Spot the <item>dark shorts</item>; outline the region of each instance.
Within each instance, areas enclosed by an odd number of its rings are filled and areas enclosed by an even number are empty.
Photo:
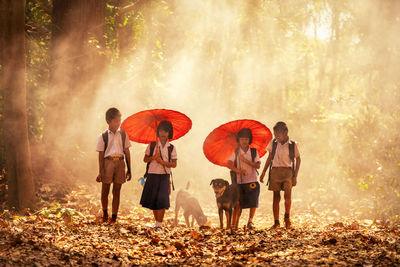
[[[291,190],[292,186],[292,169],[289,167],[274,167],[271,169],[271,173],[268,190],[273,191],[284,191]]]
[[[260,186],[258,182],[252,182],[254,183],[238,184],[239,188],[240,196],[239,203],[240,201],[240,206],[242,209],[249,208],[256,208],[258,207],[258,203],[260,191]]]
[[[102,182],[106,184],[117,183],[121,184],[125,183],[126,179],[125,172],[125,164],[124,160],[112,160],[105,158],[104,161],[104,168],[105,170],[104,175],[102,179]]]
[[[141,198],[140,203],[143,207],[153,210],[167,209],[170,207],[169,188],[170,174],[148,174],[143,190]]]

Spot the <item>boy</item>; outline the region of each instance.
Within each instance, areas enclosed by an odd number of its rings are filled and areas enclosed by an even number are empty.
[[[267,149],[269,156],[265,164],[264,168],[260,177],[260,181],[263,182],[263,181],[267,168],[270,167],[269,185],[268,190],[273,191],[273,213],[275,222],[272,228],[280,228],[279,215],[280,190],[284,191],[285,205],[285,213],[284,218],[285,226],[287,229],[291,228],[290,214],[291,202],[291,195],[292,187],[297,185],[297,177],[301,161],[299,151],[295,142],[289,139],[287,125],[283,122],[277,122],[273,129],[275,138],[268,144]]]
[[[228,160],[227,167],[236,174],[231,175],[233,184],[238,184],[240,193],[239,202],[236,206],[233,213],[233,228],[237,228],[242,209],[250,208],[247,226],[248,230],[254,228],[252,221],[254,217],[258,203],[260,188],[258,181],[256,169],[259,169],[261,164],[257,150],[248,146],[252,143],[252,134],[251,130],[247,128],[243,128],[238,133],[238,148],[232,154]]]
[[[145,152],[144,162],[149,164],[146,172],[147,178],[143,190],[140,202],[142,206],[153,211],[153,214],[155,222],[155,230],[162,229],[162,224],[165,212],[170,206],[170,201],[169,197],[170,191],[170,178],[171,168],[175,168],[177,165],[177,155],[176,148],[168,142],[168,139],[172,139],[173,135],[173,128],[171,122],[165,120],[160,122],[157,128],[157,132],[158,142],[153,142],[149,144]]]
[[[102,182],[101,199],[103,214],[103,222],[108,222],[108,214],[107,210],[108,206],[108,197],[111,183],[113,183],[113,187],[112,191],[113,195],[112,206],[112,216],[110,222],[115,223],[116,222],[120,199],[120,192],[122,184],[127,180],[128,182],[131,178],[130,157],[129,147],[131,146],[127,134],[122,130],[118,130],[121,123],[121,114],[119,110],[115,108],[109,108],[106,113],[106,121],[109,126],[108,130],[102,134],[100,134],[97,140],[96,149],[99,153],[99,174],[96,180],[98,182]],[[127,172],[125,172],[124,154],[127,162]]]

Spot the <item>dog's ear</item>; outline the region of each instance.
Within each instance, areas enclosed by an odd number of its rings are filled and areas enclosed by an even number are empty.
[[[229,182],[225,180],[224,181],[225,185],[228,187],[229,186]]]
[[[216,179],[213,179],[210,184],[211,186],[215,180]]]

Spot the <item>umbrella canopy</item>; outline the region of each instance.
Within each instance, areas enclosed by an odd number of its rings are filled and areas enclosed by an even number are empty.
[[[140,143],[147,144],[151,142],[156,141],[156,134],[157,128],[160,122],[164,120],[170,121],[173,127],[173,136],[171,140],[175,140],[183,136],[190,130],[192,126],[192,122],[189,117],[184,114],[177,111],[164,109],[154,109],[152,110],[147,110],[136,113],[127,118],[122,122],[121,127],[128,135],[130,140]]]
[[[230,156],[238,146],[237,139],[237,133],[244,128],[248,128],[251,130],[253,138],[252,143],[249,147],[256,148],[260,157],[266,154],[266,148],[272,137],[271,131],[263,124],[254,120],[243,119],[241,120],[232,121],[222,125],[215,129],[208,135],[203,144],[203,151],[208,160],[215,164],[222,166],[227,166],[227,161]]]

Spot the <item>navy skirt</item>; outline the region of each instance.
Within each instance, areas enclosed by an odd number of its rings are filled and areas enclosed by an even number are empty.
[[[258,206],[260,190],[260,186],[258,182],[252,182],[254,183],[238,184],[239,188],[240,196],[239,202],[242,209],[249,208],[257,208]]]
[[[169,190],[169,186],[170,174],[148,174],[143,190],[141,198],[140,203],[143,207],[153,210],[167,209],[170,207]]]

